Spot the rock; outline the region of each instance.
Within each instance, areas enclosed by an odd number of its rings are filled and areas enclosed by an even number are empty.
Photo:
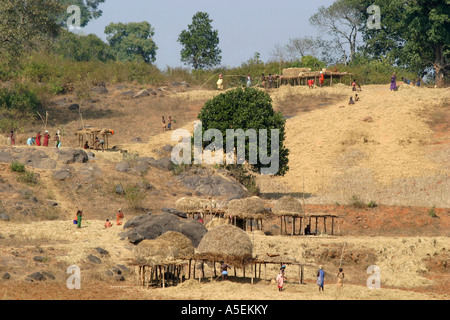
[[[103,86],[96,86],[92,88],[92,91],[99,94],[107,94],[110,92]]]
[[[187,213],[184,212],[177,209],[171,208],[162,208],[162,211],[167,213],[176,215],[182,218],[187,218]]]
[[[145,190],[152,190],[156,188],[150,183],[146,181],[141,181],[137,183],[137,186],[142,189]]]
[[[238,182],[236,180],[217,174],[211,174],[204,176],[199,175],[195,174],[188,173],[180,175],[176,179],[182,183],[184,187],[190,190],[199,196],[220,196],[227,195],[230,200],[232,198],[237,199],[247,197],[249,194],[248,190]]]
[[[78,111],[80,107],[78,104],[71,104],[68,108],[69,110],[74,111]]]
[[[148,165],[164,171],[169,171],[172,167],[173,164],[170,158],[155,159],[151,157],[146,157],[138,159],[138,163],[139,162],[147,163]]]
[[[92,152],[90,150],[87,154],[89,158],[90,157],[95,158],[95,154]]]
[[[117,267],[112,267],[111,270],[112,270],[114,274],[120,275],[122,274],[122,270]]]
[[[50,158],[46,153],[44,149],[34,148],[14,148],[12,149],[4,149],[0,150],[0,162],[9,163],[15,160],[27,166],[40,169],[54,169],[56,166],[56,161]]]
[[[120,185],[116,185],[115,190],[116,194],[122,195],[126,193],[125,192],[122,186],[123,185],[118,184]]]
[[[366,116],[368,117],[365,117],[361,120],[364,122],[373,122],[373,118],[370,116]]]
[[[134,98],[138,98],[145,97],[150,95],[150,91],[146,89],[142,90],[137,93],[132,97]]]
[[[43,270],[42,274],[45,278],[54,280],[55,278],[56,277],[52,274],[48,272],[44,271]]]
[[[47,203],[47,205],[51,207],[55,207],[59,205],[58,204],[56,201],[52,200],[48,200]]]
[[[58,180],[66,180],[71,178],[71,172],[69,170],[65,169],[61,170],[57,170],[53,171],[53,176],[52,174],[53,179]]]
[[[139,137],[133,137],[131,140],[132,143],[141,143],[143,142],[141,138]]]
[[[122,234],[127,237],[131,243],[136,244],[145,239],[154,239],[168,231],[174,231],[182,233],[190,239],[195,247],[197,247],[207,230],[204,225],[192,219],[187,219],[181,218],[174,214],[163,213],[158,215],[141,215],[133,218],[125,223],[124,229],[130,229]]]
[[[2,213],[0,215],[0,220],[6,221],[10,221],[10,218],[8,214]]]
[[[115,166],[115,170],[119,172],[126,172],[130,171],[130,165],[126,162],[120,162]]]
[[[47,279],[39,272],[35,272],[31,274],[26,277],[26,280],[29,281],[33,282],[34,281],[43,281]]]
[[[121,270],[123,271],[121,272],[128,272],[129,270],[130,269],[125,266],[121,264],[118,264],[117,267]]]
[[[9,273],[5,273],[2,275],[2,279],[5,280],[9,280],[11,277]]]
[[[102,260],[101,262],[101,259],[91,254],[92,255],[90,255],[87,257],[89,261],[95,264],[101,264]]]
[[[126,92],[122,92],[121,95],[127,97],[134,97],[135,95],[134,91],[124,91]]]
[[[88,157],[87,153],[83,150],[79,149],[67,148],[69,149],[57,149],[56,153],[58,156],[57,160],[60,161],[65,164],[78,163],[85,163],[88,161]]]
[[[115,278],[116,281],[125,281],[125,279],[123,275],[116,275]]]
[[[137,175],[142,175],[146,173],[148,169],[149,165],[147,163],[141,162],[131,168],[130,173]]]
[[[46,257],[42,256],[34,256],[33,259],[34,261],[39,262],[46,262],[48,259]]]
[[[78,170],[78,175],[82,177],[85,181],[95,181],[99,179],[102,175],[102,170],[97,166],[93,164],[89,163],[84,163]]]
[[[99,254],[104,255],[108,255],[109,253],[108,251],[102,248],[98,247],[96,248],[95,248]]]

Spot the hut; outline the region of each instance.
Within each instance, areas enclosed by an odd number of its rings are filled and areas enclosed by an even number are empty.
[[[290,235],[319,235],[318,223],[320,218],[323,222],[321,230],[321,234],[327,234],[327,218],[330,218],[331,225],[329,231],[331,231],[331,235],[334,235],[334,225],[338,216],[332,213],[305,213],[299,200],[291,196],[284,196],[275,203],[273,210],[273,214],[280,217],[280,227],[281,233],[288,234],[287,227],[287,218],[292,219],[292,226]],[[299,220],[299,228],[297,233],[296,231],[296,221]],[[315,229],[311,229],[311,224],[315,219]],[[303,229],[303,222],[305,227]]]
[[[202,275],[204,278],[204,262],[212,262],[214,270],[210,273],[217,277],[216,266],[216,262],[223,261],[232,267],[234,267],[234,272],[236,276],[236,268],[243,268],[243,275],[245,278],[245,266],[252,263],[253,255],[253,245],[247,233],[241,229],[232,225],[222,225],[208,231],[201,240],[194,259],[202,261]]]
[[[103,129],[92,127],[86,127],[86,126],[81,129],[76,131],[74,134],[78,137],[78,141],[80,148],[84,148],[85,141],[91,143],[91,148],[96,148],[95,142],[95,138],[99,136],[99,139],[104,141],[104,145],[106,149],[109,149],[109,137],[113,135],[114,135],[114,130],[110,129],[107,129],[103,128]]]
[[[285,84],[296,85],[307,85],[307,80],[314,79],[317,84],[320,75],[320,71],[313,71],[309,68],[288,68],[282,70],[282,77],[280,80],[281,85]],[[349,85],[351,85],[353,78],[353,74],[346,72],[338,72],[337,70],[333,70],[322,69],[322,72],[326,81],[330,86],[335,82],[344,83],[342,82],[348,80]]]
[[[259,230],[263,230],[263,220],[271,216],[271,211],[266,208],[263,201],[258,196],[251,197],[242,199],[236,199],[232,200],[228,203],[227,212],[231,218],[234,225],[238,226],[244,230],[247,230],[247,225],[250,225],[250,231],[253,231],[253,225],[256,220],[256,228]]]
[[[200,217],[210,216],[210,221],[215,216],[223,217],[224,211],[218,202],[212,199],[205,199],[193,197],[184,197],[177,200],[175,204],[175,208],[186,213],[190,217],[196,220]]]
[[[134,250],[134,260],[131,264],[138,267],[138,285],[142,287],[154,285],[163,287],[172,280],[172,284],[175,285],[183,280],[183,267],[189,260],[189,267],[191,259],[194,257],[194,247],[190,239],[180,233],[172,231],[168,231],[153,240],[144,240],[139,243]]]

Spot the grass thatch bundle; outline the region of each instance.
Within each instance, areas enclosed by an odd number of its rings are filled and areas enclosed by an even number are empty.
[[[267,217],[268,214],[271,214],[265,210],[264,202],[258,197],[254,196],[255,197],[251,197],[242,199],[237,199],[231,200],[228,204],[228,213],[231,215],[236,216],[240,218],[247,219],[247,218],[260,219]]]
[[[210,199],[204,199],[192,197],[184,197],[179,199],[178,199],[175,204],[176,209],[189,213],[190,212],[198,212],[204,210],[212,210],[216,208],[218,203],[214,200]]]
[[[311,68],[286,68],[288,69],[283,69],[282,73],[283,77],[298,77],[301,73],[310,72],[311,70]]]
[[[241,229],[232,225],[221,225],[207,232],[202,239],[197,249],[197,257],[204,258],[210,260],[219,261],[223,260],[228,264],[240,267],[245,263],[252,259],[253,251],[253,245],[247,233]]]
[[[139,243],[134,250],[135,258],[135,262],[139,264],[152,265],[159,265],[179,262],[194,257],[194,248],[191,240],[184,235],[180,233],[172,231],[168,231],[154,240],[144,240]]]
[[[301,203],[297,198],[290,196],[284,196],[277,200],[273,209],[273,213],[280,216],[296,216],[303,215],[303,212]]]

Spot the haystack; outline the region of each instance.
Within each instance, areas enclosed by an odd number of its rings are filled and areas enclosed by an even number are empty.
[[[265,210],[264,202],[258,197],[254,196],[249,198],[231,200],[228,204],[228,213],[231,215],[236,216],[243,219],[261,219],[266,218],[269,212]]]
[[[194,248],[190,239],[180,233],[172,231],[168,231],[157,238],[153,240],[144,240],[139,243],[134,250],[135,258],[137,264],[153,266],[175,263],[192,258],[194,255]]]
[[[209,199],[204,199],[192,197],[185,197],[178,199],[175,204],[176,209],[189,213],[215,209],[217,207],[217,203],[215,200]]]
[[[282,73],[283,77],[296,77],[300,76],[300,74],[308,72],[311,72],[311,68],[286,68],[288,69],[283,69]]]
[[[300,201],[294,197],[290,196],[284,196],[278,200],[277,201],[272,211],[275,215],[282,216],[298,216],[303,215],[303,213],[302,206]]]
[[[252,243],[246,232],[241,229],[231,225],[221,225],[207,232],[201,241],[197,249],[197,254],[198,258],[213,261],[218,261],[222,260],[227,262],[228,264],[238,266],[240,267],[252,259],[253,249]]]

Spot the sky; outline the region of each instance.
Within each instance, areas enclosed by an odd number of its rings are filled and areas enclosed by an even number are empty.
[[[92,21],[80,31],[87,34],[92,33],[106,41],[105,28],[109,23],[123,23],[148,21],[154,29],[155,33],[153,39],[158,47],[155,64],[158,68],[163,69],[167,67],[187,67],[180,60],[181,44],[177,42],[178,36],[192,22],[192,18],[197,11],[208,12],[213,28],[218,30],[222,58],[221,66],[235,67],[253,57],[255,52],[259,52],[262,61],[268,61],[275,46],[287,44],[291,38],[320,35],[319,31],[309,23],[309,17],[315,13],[320,6],[330,6],[335,0],[316,0],[312,1],[300,0],[239,0],[216,1],[210,0],[107,0],[99,6],[103,13],[101,17]]]

